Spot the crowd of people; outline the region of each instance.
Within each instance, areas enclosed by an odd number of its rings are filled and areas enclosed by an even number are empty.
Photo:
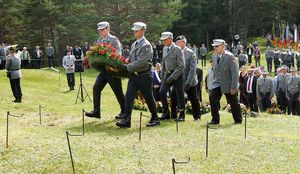
[[[200,104],[202,100],[202,81],[203,71],[197,67],[199,58],[202,67],[206,66],[206,59],[208,51],[204,44],[199,48],[194,44],[192,48],[184,35],[173,37],[172,32],[163,32],[158,43],[150,43],[144,36],[147,27],[145,23],[139,22],[134,23],[132,28],[136,41],[129,47],[123,47],[118,38],[110,34],[110,26],[108,22],[101,22],[97,24],[100,37],[95,43],[105,42],[110,44],[122,55],[127,58],[122,70],[133,74],[129,79],[126,94],[123,93],[121,78],[112,75],[103,68],[97,77],[93,89],[93,110],[85,115],[89,117],[101,118],[101,93],[106,84],[110,85],[120,105],[120,112],[115,118],[121,120],[115,125],[126,128],[131,127],[132,104],[138,93],[142,95],[151,113],[151,118],[147,126],[160,126],[160,120],[173,119],[177,121],[185,121],[185,106],[187,101],[191,102],[193,119],[197,121],[201,119]],[[244,48],[240,42],[233,43],[231,47],[223,39],[214,39],[212,46],[214,50],[205,80],[205,88],[209,96],[212,119],[210,124],[220,124],[220,100],[223,93],[231,107],[234,123],[238,124],[242,123],[241,108],[240,103],[242,103],[253,112],[263,112],[271,107],[272,99],[275,95],[277,104],[283,113],[300,115],[300,79],[298,70],[300,66],[300,50],[294,52],[293,48],[285,49],[272,48],[269,44],[265,53],[267,67],[261,65],[261,52],[257,41]],[[41,59],[43,52],[38,45],[33,52],[33,60],[26,47],[16,55],[16,50],[1,43],[0,54],[1,67],[8,70],[12,89],[15,98],[14,102],[22,102],[22,96],[20,81],[21,75],[20,68],[41,68]],[[76,60],[82,60],[91,46],[86,42],[82,48],[78,46],[73,47],[67,46],[64,52],[62,64],[66,71],[69,89],[74,91],[75,81],[74,75]],[[45,50],[50,68],[54,66],[55,49],[49,43]],[[161,102],[163,107],[162,117],[158,117],[156,102]],[[275,78],[271,77],[271,71],[275,69]],[[85,67],[89,67],[88,62],[84,61]],[[251,64],[254,57],[255,65]],[[250,66],[247,70],[246,64]],[[297,71],[295,67],[296,62]]]

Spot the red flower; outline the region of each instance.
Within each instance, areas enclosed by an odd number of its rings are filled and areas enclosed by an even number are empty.
[[[105,54],[106,51],[104,50],[99,50],[99,54],[101,55]]]
[[[113,53],[109,56],[112,58],[116,58],[118,56],[114,53]]]
[[[115,53],[116,53],[116,49],[115,48],[111,48],[112,52]]]
[[[114,47],[110,44],[108,44],[107,47],[112,49]]]
[[[107,45],[107,43],[106,42],[102,42],[103,45]]]
[[[98,43],[97,46],[102,46],[102,44],[100,43]]]

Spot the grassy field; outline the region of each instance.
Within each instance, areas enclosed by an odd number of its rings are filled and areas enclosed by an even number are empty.
[[[270,115],[263,113],[259,118],[248,118],[248,138],[244,139],[244,125],[233,125],[232,115],[222,110],[220,129],[209,129],[209,154],[207,159],[205,155],[205,146],[206,124],[211,118],[210,114],[205,114],[200,122],[194,122],[191,115],[187,115],[187,121],[179,124],[179,133],[176,132],[176,125],[174,121],[163,121],[159,127],[151,128],[144,127],[148,119],[143,120],[143,130],[142,141],[139,143],[139,111],[134,111],[132,117],[132,129],[120,129],[116,127],[114,117],[119,111],[118,103],[110,88],[106,86],[102,95],[102,119],[85,118],[85,137],[70,137],[71,144],[75,163],[76,173],[132,174],[150,174],[172,173],[172,158],[181,161],[186,161],[190,156],[191,160],[188,164],[176,165],[176,173],[186,174],[191,173],[195,174],[202,173],[300,173],[300,117],[283,115]],[[73,134],[80,134],[82,129],[81,125],[82,121],[81,109],[91,111],[92,103],[87,100],[83,103],[75,104],[77,90],[69,92],[64,72],[60,74],[46,69],[43,70],[23,70],[22,86],[24,98],[21,104],[11,103],[13,99],[8,80],[5,76],[5,71],[0,71],[0,159],[0,173],[72,173],[72,170],[65,131],[67,130]],[[88,92],[92,98],[92,88],[97,72],[90,70],[83,74],[83,81]],[[9,131],[9,148],[5,149],[6,125],[6,114],[7,110],[16,115],[25,114],[22,118],[10,118]],[[39,125],[38,105],[48,105],[43,110],[42,125]],[[123,79],[123,90],[126,91],[127,80]],[[76,73],[76,89],[78,89],[79,77]],[[207,96],[204,92],[204,102],[208,102]],[[221,103],[225,103],[224,96]]]

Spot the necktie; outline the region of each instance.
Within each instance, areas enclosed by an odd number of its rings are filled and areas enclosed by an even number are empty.
[[[293,78],[292,76],[292,80],[293,82]]]
[[[220,56],[218,56],[217,59],[217,66],[219,64],[220,60]]]
[[[248,85],[247,84],[248,91],[250,91],[251,83],[251,76],[249,76]]]
[[[137,47],[138,43],[137,41],[135,44],[135,47]]]
[[[265,83],[265,79],[264,77],[264,81]]]
[[[170,47],[168,47],[167,52],[168,54],[170,51]]]

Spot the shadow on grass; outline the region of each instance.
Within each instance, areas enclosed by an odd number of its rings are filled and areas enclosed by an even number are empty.
[[[132,122],[131,124],[131,128],[126,128],[128,129],[116,127],[115,123],[120,120],[109,120],[104,122],[100,122],[92,121],[94,122],[85,123],[85,131],[86,133],[93,132],[91,133],[100,132],[104,132],[108,134],[109,135],[119,135],[117,136],[127,135],[133,133],[138,133],[139,131],[139,122]],[[174,131],[176,128],[176,124],[174,120],[163,121],[159,122],[162,124],[160,126],[152,127],[146,127],[145,123],[146,121],[146,119],[144,119],[142,125],[142,131],[147,131],[153,129],[162,129],[168,127],[174,127]],[[67,128],[67,130],[74,134],[74,133],[83,131],[82,130],[82,126],[78,126],[74,127],[71,127]],[[190,124],[189,123],[182,123],[178,123],[181,124]]]

